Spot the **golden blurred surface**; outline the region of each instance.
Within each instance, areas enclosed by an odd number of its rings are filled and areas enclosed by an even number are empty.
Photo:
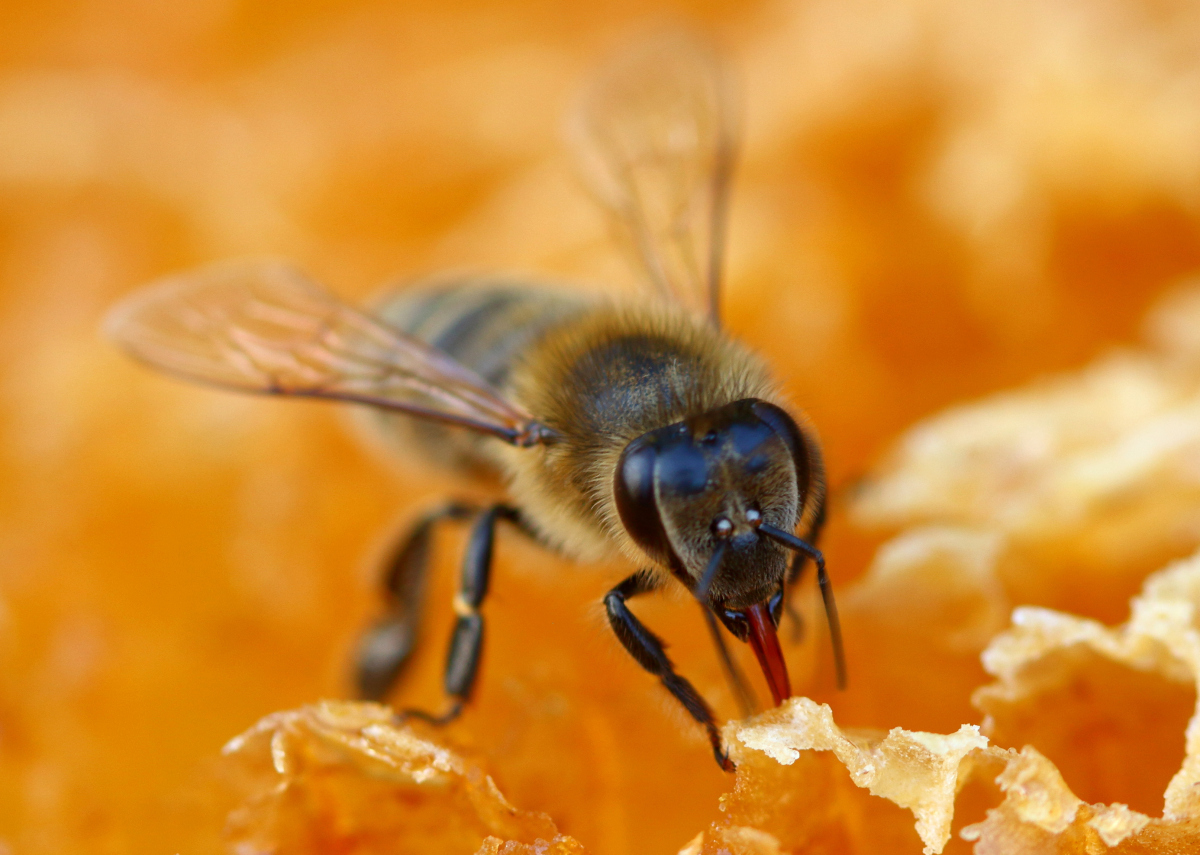
[[[220,747],[266,715],[349,695],[348,662],[358,633],[377,611],[377,561],[400,526],[427,505],[470,487],[404,464],[393,465],[355,440],[334,407],[247,399],[171,382],[129,363],[97,332],[105,307],[134,287],[167,272],[233,256],[282,256],[350,299],[364,299],[386,282],[446,268],[501,269],[630,287],[621,263],[560,142],[561,121],[579,84],[606,53],[646,28],[683,19],[723,45],[743,78],[745,145],[735,187],[725,305],[731,328],[774,364],[825,440],[833,518],[823,545],[840,595],[852,678],[848,692],[833,689],[827,639],[809,599],[808,635],[787,650],[794,688],[809,697],[766,718],[831,709],[825,732],[905,731],[953,753],[961,726],[990,721],[975,772],[928,780],[950,794],[954,831],[945,851],[1082,851],[1122,838],[1126,852],[1173,851],[1163,797],[1186,752],[1184,728],[1196,702],[1191,674],[1095,643],[1007,661],[1028,663],[1005,678],[994,653],[1025,631],[1008,620],[1016,605],[1115,625],[1147,576],[1200,545],[1200,456],[1188,291],[1153,321],[1144,342],[1138,328],[1150,307],[1200,263],[1200,8],[1185,0],[808,0],[808,2],[599,4],[307,2],[267,5],[226,0],[7,3],[0,28],[0,853],[290,851],[262,834],[307,814],[244,795],[281,771]],[[375,766],[351,775],[344,759],[311,759],[323,837],[291,838],[293,851],[917,853],[938,837],[935,803],[899,792],[897,803],[850,786],[856,756],[791,737],[800,760],[771,767],[754,756],[736,782],[717,769],[700,734],[603,626],[599,599],[627,567],[579,568],[517,538],[501,537],[477,700],[461,720],[427,744],[457,763],[445,796],[470,805],[473,824],[444,831],[424,790],[391,785]],[[736,711],[693,605],[671,597],[639,604],[640,613],[723,717]],[[397,697],[404,704],[437,706],[459,529],[442,536],[422,650]],[[1052,803],[1068,807],[1033,820],[1015,794],[1021,782],[1063,776]],[[348,737],[310,710],[278,715],[341,746]],[[1023,387],[900,433],[944,407]]]

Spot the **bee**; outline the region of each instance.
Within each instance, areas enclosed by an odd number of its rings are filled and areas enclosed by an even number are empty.
[[[592,189],[610,213],[644,272],[645,292],[638,300],[588,296],[501,277],[446,278],[392,294],[371,314],[346,305],[283,262],[227,263],[160,280],[116,305],[106,322],[109,334],[137,360],[189,380],[245,392],[355,403],[377,412],[376,426],[416,452],[463,470],[498,474],[507,486],[507,500],[481,507],[453,501],[424,515],[401,542],[385,571],[386,613],[363,637],[356,667],[360,693],[371,700],[385,697],[413,649],[432,529],[443,520],[471,520],[443,679],[450,706],[443,714],[407,711],[436,723],[448,722],[467,704],[478,672],[495,529],[510,524],[563,555],[587,561],[621,552],[639,568],[609,591],[603,602],[612,631],[636,662],[656,677],[706,731],[719,765],[732,770],[709,704],[671,662],[660,639],[631,612],[629,601],[677,580],[699,601],[729,678],[746,705],[747,690],[721,635],[721,627],[752,648],[776,705],[792,694],[777,629],[788,597],[809,560],[815,564],[841,686],[845,670],[835,602],[817,540],[826,514],[822,452],[812,429],[790,409],[761,358],[720,329],[720,283],[728,194],[736,147],[732,85],[710,49],[685,36],[654,41],[613,61],[584,94],[575,113],[572,136]]]

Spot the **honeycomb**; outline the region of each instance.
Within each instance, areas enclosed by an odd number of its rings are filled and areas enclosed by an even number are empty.
[[[0,32],[0,832],[0,854],[188,852],[652,853],[1183,853],[1200,851],[1200,724],[1196,724],[1200,515],[1200,11],[1186,0],[781,0],[578,5],[443,2],[255,4],[118,0],[47,4],[12,0]],[[349,300],[365,302],[384,284],[454,267],[632,289],[639,286],[574,172],[557,131],[588,71],[647,27],[679,19],[714,36],[741,76],[743,138],[731,212],[724,306],[729,329],[759,350],[820,432],[829,466],[832,511],[823,544],[840,607],[851,681],[839,693],[812,579],[796,593],[803,625],[785,624],[782,636],[796,699],[742,720],[694,606],[679,592],[632,605],[719,714],[738,773],[721,773],[698,730],[610,636],[599,601],[629,566],[576,566],[507,531],[500,533],[480,686],[463,718],[445,729],[397,725],[386,707],[352,703],[348,663],[361,632],[379,612],[379,561],[404,527],[445,497],[480,497],[487,489],[362,446],[333,407],[243,398],[173,383],[128,363],[97,332],[108,305],[161,274],[235,256],[286,256]],[[392,704],[441,710],[440,674],[463,528],[438,531],[421,646]],[[750,651],[736,650],[764,701]]]

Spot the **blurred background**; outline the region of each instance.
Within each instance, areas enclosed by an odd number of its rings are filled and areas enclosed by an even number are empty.
[[[163,273],[239,255],[291,258],[346,299],[363,301],[385,284],[448,268],[494,270],[636,287],[561,144],[562,121],[588,71],[641,32],[680,23],[712,35],[742,77],[744,149],[734,191],[725,306],[730,328],[764,353],[823,436],[834,494],[827,552],[836,586],[852,588],[878,541],[845,522],[844,498],[900,429],[944,406],[1079,364],[1135,338],[1143,309],[1200,263],[1200,6],[1184,1],[806,0],[733,4],[670,2],[592,4],[327,0],[293,3],[16,0],[5,4],[0,43],[0,853],[218,851],[224,810],[220,745],[270,712],[349,693],[347,664],[357,634],[377,610],[376,564],[397,528],[439,497],[471,489],[366,449],[333,406],[235,397],[172,382],[129,363],[97,331],[108,304]],[[698,734],[607,634],[597,602],[626,566],[584,570],[507,536],[502,538],[479,701],[449,736],[486,759],[504,793],[522,808],[542,810],[596,853],[673,852],[712,817],[727,783]],[[790,652],[797,690],[832,704],[841,724],[947,730],[978,719],[964,692],[875,699],[861,682],[836,695],[823,631]],[[735,714],[694,607],[668,597],[638,607],[723,716]],[[429,639],[397,698],[436,707],[458,531],[447,530],[430,599]],[[872,653],[849,638],[852,674],[863,673]]]

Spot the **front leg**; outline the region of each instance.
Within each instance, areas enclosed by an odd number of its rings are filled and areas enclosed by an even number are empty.
[[[696,721],[705,726],[718,764],[726,771],[733,771],[734,767],[722,745],[711,709],[692,685],[675,671],[660,639],[642,624],[627,607],[626,601],[634,596],[654,590],[658,586],[651,574],[643,570],[628,577],[606,595],[604,601],[610,624],[624,647],[644,669],[655,675]]]

